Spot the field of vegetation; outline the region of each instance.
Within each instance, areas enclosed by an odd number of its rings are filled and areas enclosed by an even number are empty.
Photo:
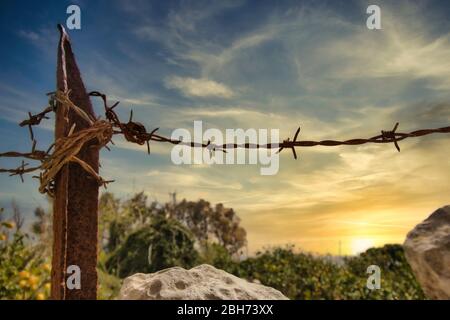
[[[207,263],[243,278],[276,288],[292,299],[426,299],[413,275],[400,245],[386,245],[380,248],[372,248],[357,256],[340,257],[337,264],[335,257],[314,255],[302,252],[289,245],[262,250],[252,257],[242,257],[247,244],[246,233],[235,211],[220,204],[214,206],[204,200],[163,203],[149,202],[144,193],[138,193],[128,199],[122,200],[109,193],[103,193],[99,206],[99,261],[98,265],[99,281],[99,299],[116,299],[123,278],[138,272],[149,273],[168,267],[177,266],[188,268],[203,263]],[[27,229],[19,209],[14,203],[12,212],[0,212],[0,299],[48,299],[50,294],[51,246],[51,214],[40,208],[35,209],[33,222]],[[368,266],[374,264],[381,268],[381,290],[369,290],[366,286]]]

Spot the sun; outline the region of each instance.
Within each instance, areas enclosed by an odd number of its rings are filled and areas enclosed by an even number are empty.
[[[355,255],[363,252],[369,248],[373,247],[374,246],[374,242],[373,239],[367,238],[356,238],[351,241],[351,245],[352,253],[355,254]]]

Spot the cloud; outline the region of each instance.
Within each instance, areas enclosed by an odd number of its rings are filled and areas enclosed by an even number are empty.
[[[242,189],[242,185],[238,182],[230,183],[225,185],[221,182],[213,179],[208,179],[206,174],[202,171],[203,172],[196,171],[192,171],[187,173],[184,169],[180,168],[175,168],[168,171],[151,170],[147,172],[146,176],[151,178],[155,182],[156,180],[159,186],[166,186],[167,188],[174,187],[185,189],[186,188],[193,188],[194,185],[196,189],[209,189],[232,190],[237,191]],[[173,181],[176,181],[176,185],[174,185]]]
[[[30,31],[20,30],[19,33],[20,36],[28,40],[33,42],[37,42],[41,40],[42,38],[39,34],[33,31]]]
[[[33,31],[29,30],[20,30],[17,32],[18,36],[30,43],[42,53],[48,57],[53,58],[54,52],[58,42],[58,36],[57,38],[58,33],[56,29],[46,26],[38,28]]]
[[[343,81],[350,81],[354,79],[361,79],[382,78],[387,80],[391,78],[404,79],[408,84],[417,79],[428,80],[427,86],[433,90],[448,90],[450,83],[450,63],[448,58],[450,54],[450,32],[433,33],[433,25],[429,20],[429,16],[423,13],[425,9],[423,3],[402,2],[401,4],[393,5],[383,4],[383,30],[378,32],[370,32],[362,25],[353,25],[347,28],[346,34],[326,42],[315,55],[322,62],[321,65],[328,64],[324,75]],[[413,19],[405,19],[407,15],[415,17]]]
[[[192,46],[188,52],[180,54],[181,58],[197,62],[202,71],[202,74],[210,74],[215,72],[220,73],[227,65],[231,64],[243,54],[245,54],[247,50],[257,49],[259,46],[272,39],[280,33],[279,26],[274,27],[270,26],[264,29],[251,32],[249,34],[243,35],[234,40],[229,46],[223,47],[217,52],[208,50],[208,46],[204,46],[200,45],[196,46]]]
[[[167,88],[172,89],[177,89],[181,91],[185,96],[192,97],[211,97],[230,98],[234,96],[233,91],[225,85],[205,78],[196,79],[187,77],[185,78],[177,76],[173,76],[166,79],[165,84]]]

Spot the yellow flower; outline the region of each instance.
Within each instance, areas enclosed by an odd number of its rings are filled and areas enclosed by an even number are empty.
[[[24,271],[19,272],[19,277],[22,279],[27,279],[30,275],[31,274],[27,271],[23,270]]]
[[[8,221],[4,221],[6,222],[2,222],[2,225],[9,229],[13,229],[15,225],[14,222]]]
[[[19,282],[19,286],[22,288],[26,288],[28,286],[28,282],[25,280],[20,280]]]
[[[51,283],[45,283],[44,287],[46,290],[50,290],[51,288]]]
[[[44,265],[43,263],[43,268],[45,271],[49,271],[50,272],[51,271],[51,267],[50,264],[46,263]]]
[[[36,300],[45,300],[45,295],[42,293],[38,293],[36,296]]]
[[[31,275],[28,281],[29,281],[30,286],[37,285],[38,281],[39,281],[39,277],[32,275]]]
[[[0,234],[0,241],[2,241],[6,240],[6,235],[4,234]]]
[[[36,284],[32,284],[31,287],[32,290],[34,291],[38,289],[38,285]]]

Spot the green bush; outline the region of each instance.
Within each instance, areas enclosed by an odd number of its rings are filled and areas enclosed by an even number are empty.
[[[233,260],[232,256],[226,248],[216,243],[206,243],[202,246],[200,256],[200,262],[203,263],[212,265],[220,269],[229,271],[229,272],[237,270],[238,263]]]
[[[130,234],[106,262],[106,267],[109,272],[117,275],[122,278],[138,272],[145,273],[154,272],[166,268],[174,266],[179,266],[189,268],[195,265],[197,261],[198,254],[194,247],[194,239],[188,230],[175,220],[165,218],[161,216],[154,216],[150,224]]]
[[[358,286],[359,298],[364,299],[426,299],[406,259],[402,245],[395,245],[389,244],[379,248],[371,248],[355,257],[350,257],[346,259],[346,264],[349,271],[357,277],[359,285]],[[367,275],[366,270],[369,265],[376,265],[380,267],[381,271],[381,288],[378,290],[368,290],[365,286]]]
[[[257,280],[263,284],[277,289],[292,299],[421,299],[425,298],[404,256],[403,250],[400,245],[387,245],[381,248],[373,248],[358,256],[347,258],[339,264],[324,256],[315,256],[304,253],[296,253],[293,247],[275,248],[259,253],[255,256],[237,264],[229,265],[227,271],[251,281]],[[366,271],[369,265],[378,265],[381,270],[381,290],[369,290],[366,286],[368,275]]]
[[[276,248],[260,253],[255,257],[242,261],[234,272],[238,276],[247,278],[251,281],[257,280],[263,284],[276,288],[292,299],[337,299],[344,298],[341,294],[341,286],[346,282],[353,283],[354,279],[337,265],[324,259],[303,253],[295,253],[292,246],[284,248]]]
[[[26,235],[17,230],[13,231],[14,224],[9,222],[0,222],[0,299],[37,299],[42,300],[48,298],[50,291],[50,266],[46,260],[41,256],[36,248],[28,243]]]

